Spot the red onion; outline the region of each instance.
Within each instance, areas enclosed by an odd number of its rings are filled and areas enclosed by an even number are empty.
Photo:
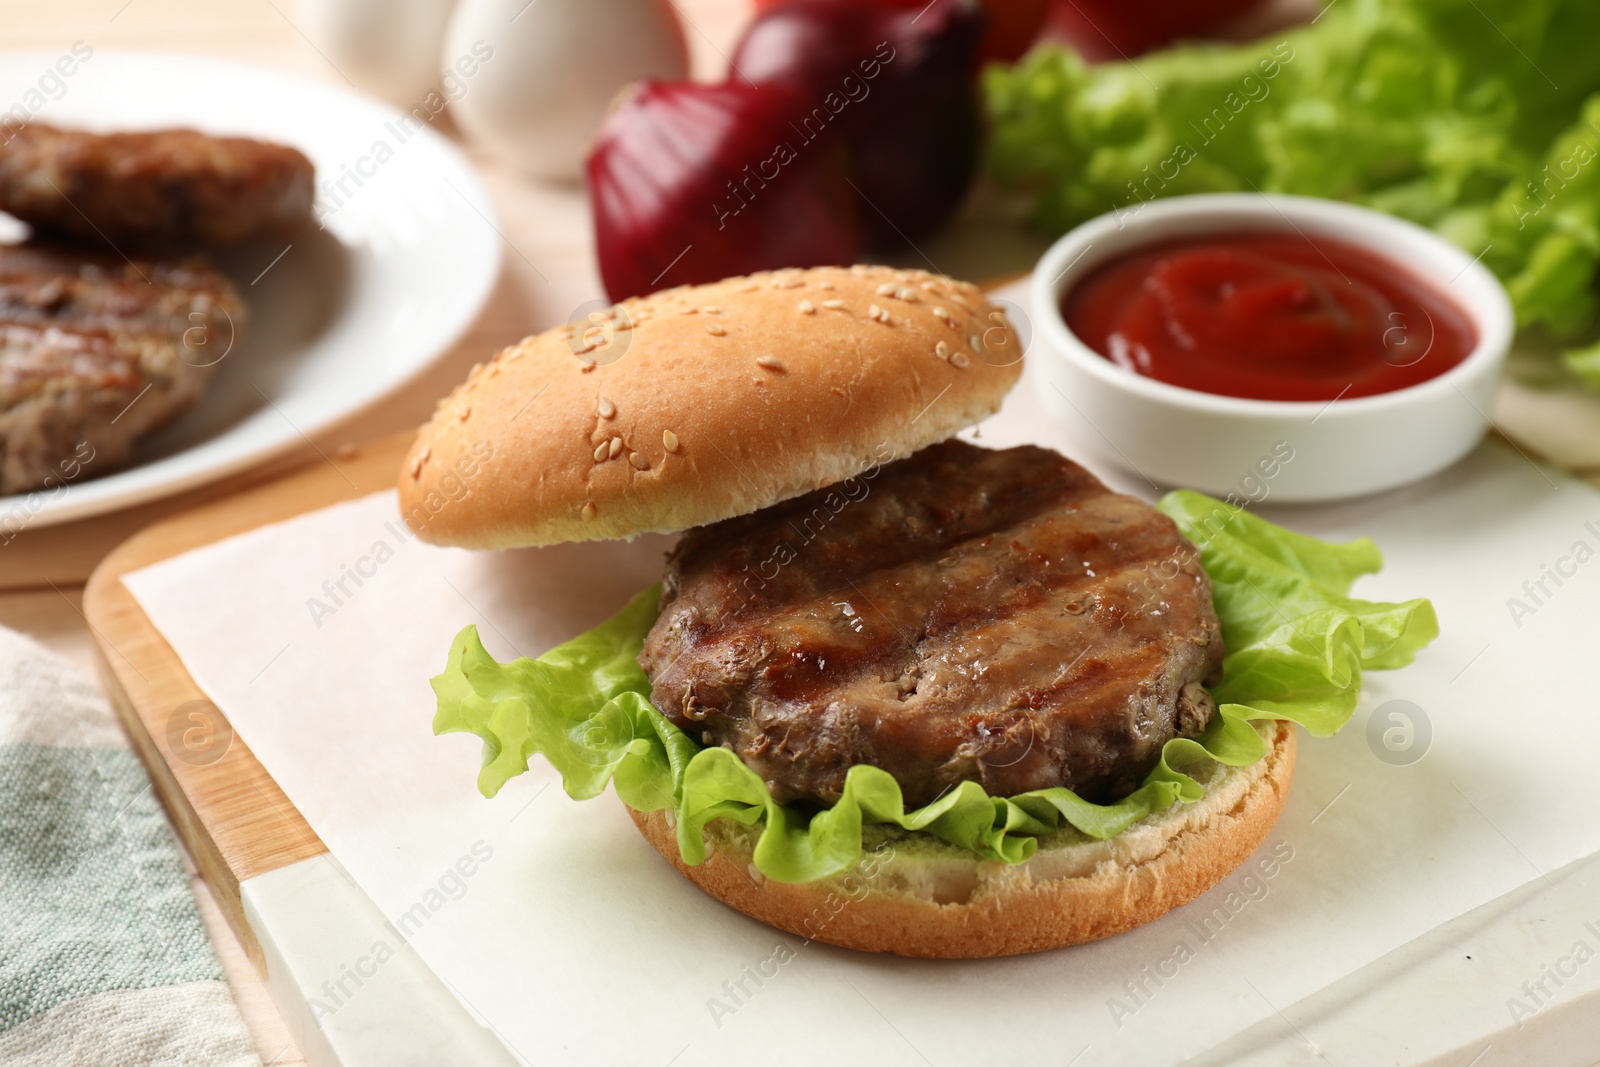
[[[729,81],[768,87],[784,86],[801,95],[799,107],[792,117],[797,129],[838,129],[850,150],[864,238],[870,246],[883,247],[917,239],[948,219],[976,174],[979,152],[979,105],[972,78],[975,60],[987,21],[982,7],[973,0],[935,0],[917,9],[861,3],[856,0],[799,0],[760,12],[733,54]]]
[[[983,6],[989,18],[989,27],[984,37],[979,61],[1013,62],[1025,53],[1037,37],[1050,11],[1052,0],[983,0]],[[872,0],[876,3],[920,11],[928,0]],[[794,2],[794,0],[752,0],[757,13]]]
[[[1046,25],[1045,37],[1063,39],[1091,63],[1130,59],[1180,39],[1210,37],[1264,5],[1264,0],[1148,0],[1141,4],[1131,4],[1124,0],[1059,0],[1052,5]],[[1256,27],[1256,33],[1266,33],[1270,26]]]
[[[643,82],[633,87],[606,119],[587,158],[587,173],[602,278],[612,300],[683,284],[695,284],[765,269],[852,263],[860,252],[855,206],[842,143],[830,134],[810,139],[789,123],[801,104],[791,91],[778,87],[761,89],[736,81],[718,85]]]

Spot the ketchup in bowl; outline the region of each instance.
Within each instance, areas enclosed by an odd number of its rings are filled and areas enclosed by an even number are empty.
[[[1062,315],[1073,333],[1098,354],[1138,374],[1192,390],[1234,397],[1283,401],[1327,401],[1392,392],[1434,378],[1462,362],[1478,343],[1476,328],[1460,306],[1400,265],[1376,253],[1337,240],[1290,232],[1225,234],[1160,243],[1109,261],[1070,289],[1062,301]]]

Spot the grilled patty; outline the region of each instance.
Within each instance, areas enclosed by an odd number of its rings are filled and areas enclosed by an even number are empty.
[[[245,309],[231,282],[196,258],[177,262],[128,262],[121,258],[39,246],[0,246],[0,495],[47,487],[113,470],[131,460],[135,440],[195,403],[218,362],[237,340]]]
[[[660,615],[640,654],[657,708],[703,744],[729,746],[766,780],[777,800],[832,804],[853,764],[875,764],[896,777],[910,806],[929,803],[961,781],[978,781],[994,796],[1062,785],[1097,803],[1124,796],[1139,784],[1170,737],[1199,735],[1216,709],[1203,684],[1219,675],[1224,647],[1208,581],[1194,550],[1167,517],[1136,499],[1112,492],[1085,470],[1054,452],[1032,446],[994,452],[951,440],[833,487],[686,534],[670,556]]]
[[[0,208],[38,228],[97,242],[177,242],[232,243],[297,223],[310,216],[314,193],[314,167],[302,153],[290,147],[245,138],[212,136],[188,129],[102,134],[32,124],[0,126]]]

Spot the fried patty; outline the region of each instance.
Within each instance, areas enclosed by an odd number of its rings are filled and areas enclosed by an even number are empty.
[[[310,216],[314,193],[314,169],[308,158],[294,148],[245,138],[212,136],[188,129],[102,134],[33,124],[0,126],[0,208],[37,228],[100,242],[173,242],[232,243],[298,223]]]
[[[131,460],[136,439],[198,402],[207,379],[238,337],[246,311],[232,283],[200,259],[128,262],[118,257],[40,246],[0,246],[0,495],[52,486],[113,470]]]
[[[1127,795],[1151,769],[1168,738],[1199,735],[1216,709],[1203,684],[1219,676],[1224,646],[1207,576],[1172,521],[1145,503],[1114,492],[1060,454],[1032,446],[994,452],[951,440],[851,480],[766,509],[686,533],[669,558],[659,618],[640,653],[657,708],[703,744],[728,746],[763,777],[780,802],[834,803],[850,766],[870,763],[894,775],[911,806],[927,804],[963,780],[978,781],[995,797],[1062,785],[1097,803]]]

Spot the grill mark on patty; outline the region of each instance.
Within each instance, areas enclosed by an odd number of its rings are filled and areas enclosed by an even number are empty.
[[[951,566],[941,566],[938,584],[914,581],[926,569],[927,554],[869,574],[841,577],[838,583],[807,600],[769,614],[766,630],[792,634],[791,644],[807,651],[798,656],[781,646],[774,652],[782,658],[763,672],[774,696],[793,701],[815,697],[810,688],[837,684],[839,678],[873,673],[908,648],[914,652],[951,634],[983,627],[1000,627],[1044,606],[1072,602],[1108,585],[1109,580],[1142,570],[1163,557],[1162,544],[1120,561],[1094,560],[1099,565],[1079,572],[1050,571],[1028,576],[1024,556],[1045,555],[1020,539],[1012,538],[1013,555],[1000,557],[1019,566],[986,576],[985,565],[992,560],[993,536],[942,548],[939,559],[955,561]],[[833,630],[834,641],[812,633],[832,608],[848,603],[863,627]],[[702,646],[743,639],[747,632],[731,614],[696,635]],[[1091,554],[1089,547],[1076,542],[1066,555]],[[1053,515],[1029,520],[1050,527]],[[887,615],[880,602],[894,606]]]
[[[875,481],[833,488],[686,535],[671,559],[660,619],[640,655],[662,711],[707,744],[729,744],[765,777],[779,798],[832,802],[850,764],[872,762],[896,776],[910,804],[925,803],[960,780],[975,779],[998,795],[1063,784],[1092,799],[1108,799],[1133,789],[1177,728],[1197,734],[1213,709],[1180,700],[1186,686],[1204,679],[1220,665],[1221,641],[1204,572],[1170,520],[1141,502],[1112,493],[1075,464],[1037,447],[995,452],[951,441],[884,468]],[[796,557],[749,580],[752,566],[788,542]],[[785,540],[800,515],[816,519],[810,540],[797,547]],[[842,506],[829,493],[859,496]]]
[[[718,538],[686,541],[675,558],[680,572],[689,573],[712,562],[718,566],[771,559],[783,544],[804,552],[803,575],[786,566],[747,602],[722,605],[733,617],[792,596],[797,581],[808,585],[830,577],[835,581],[817,591],[831,592],[847,585],[849,577],[899,563],[929,562],[954,544],[1002,531],[1020,520],[1069,503],[1074,493],[1106,493],[1104,486],[1078,467],[1084,481],[1078,485],[1003,485],[966,507],[936,499],[936,492],[916,490],[917,484],[933,490],[926,477],[912,477],[919,472],[892,464],[880,470],[876,484],[866,476],[716,525]],[[859,505],[874,495],[895,497],[893,513],[883,516]],[[844,502],[836,513],[824,503],[832,491]],[[893,536],[884,536],[887,524],[895,528]],[[865,494],[852,501],[851,493]]]

